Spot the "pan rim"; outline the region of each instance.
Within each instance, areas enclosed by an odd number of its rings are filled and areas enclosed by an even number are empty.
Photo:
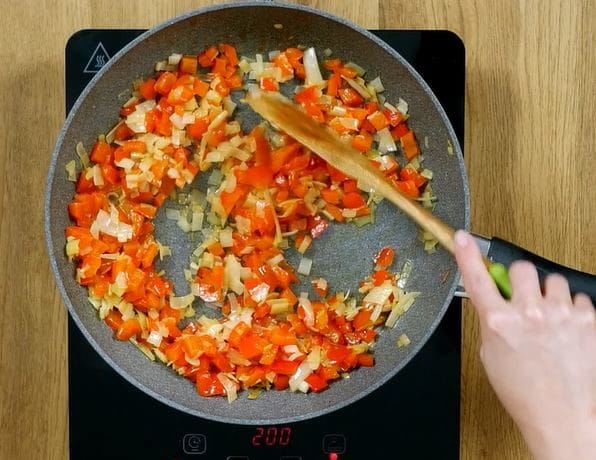
[[[334,412],[357,401],[376,390],[400,372],[428,341],[441,321],[454,295],[459,277],[455,273],[444,302],[433,321],[417,343],[411,345],[411,351],[396,367],[394,372],[386,374],[378,379],[364,391],[359,392],[346,399],[319,410],[300,415],[271,419],[256,419],[221,417],[217,415],[203,413],[199,410],[183,405],[165,397],[147,386],[125,371],[108,355],[89,332],[77,313],[68,295],[59,270],[52,242],[50,208],[52,200],[52,185],[56,171],[58,156],[62,148],[65,136],[73,119],[97,81],[128,52],[149,37],[172,25],[198,15],[231,8],[283,8],[305,12],[326,18],[354,30],[381,48],[400,63],[413,77],[424,92],[428,96],[445,126],[454,148],[454,154],[461,177],[465,201],[464,212],[465,230],[470,228],[470,202],[468,181],[460,145],[450,122],[442,106],[429,86],[419,74],[398,52],[367,30],[347,20],[329,13],[310,7],[279,2],[253,0],[245,2],[213,5],[188,11],[160,23],[138,36],[117,53],[112,58],[92,79],[79,96],[66,118],[57,139],[50,161],[45,189],[44,216],[44,232],[51,268],[63,301],[67,308],[71,317],[87,341],[112,369],[137,388],[157,400],[171,407],[194,416],[219,422],[243,425],[255,425],[299,422]]]

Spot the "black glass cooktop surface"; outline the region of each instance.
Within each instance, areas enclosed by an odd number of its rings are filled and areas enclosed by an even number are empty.
[[[85,340],[73,322],[69,319],[69,378],[70,452],[71,460],[128,459],[160,460],[205,459],[223,460],[398,459],[433,459],[450,460],[459,458],[461,302],[454,300],[437,330],[415,358],[395,377],[379,389],[356,403],[325,416],[302,422],[283,425],[254,427],[214,422],[188,415],[160,403],[134,387],[109,367]],[[410,31],[385,30],[373,32],[395,49],[414,66],[431,87],[447,112],[462,146],[464,121],[465,52],[463,44],[455,34],[445,31]],[[121,48],[144,31],[140,30],[82,30],[72,36],[66,45],[66,105],[68,110],[94,74]]]

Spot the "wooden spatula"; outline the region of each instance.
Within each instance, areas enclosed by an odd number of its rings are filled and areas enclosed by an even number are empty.
[[[342,141],[335,133],[325,126],[317,122],[298,108],[288,99],[279,93],[250,90],[245,99],[251,107],[265,119],[313,151],[330,164],[345,174],[357,180],[359,187],[366,191],[374,191],[393,203],[421,227],[431,233],[443,247],[453,254],[454,250],[454,229],[424,208],[417,202],[405,196],[397,189],[391,183],[379,170],[374,167],[368,159],[348,144]]]

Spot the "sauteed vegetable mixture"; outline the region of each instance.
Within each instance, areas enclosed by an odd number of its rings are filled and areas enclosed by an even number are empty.
[[[378,167],[405,193],[431,207],[434,199],[429,183],[433,174],[421,166],[418,144],[407,123],[408,106],[401,98],[395,106],[384,101],[381,78],[366,82],[362,68],[326,54],[321,68],[314,49],[289,48],[252,59],[240,57],[231,44],[208,47],[198,55],[173,55],[156,65],[153,77],[133,83],[133,96],[120,108],[120,121],[107,135],[98,137],[88,156],[81,143],[76,147],[83,169],[77,174],[74,161],[67,165],[68,174],[76,183],[76,193],[67,208],[74,224],[66,228],[66,252],[76,265],[76,280],[88,289],[90,301],[119,340],[130,340],[151,359],[157,358],[193,382],[201,396],[225,395],[232,402],[243,388],[252,399],[265,389],[318,392],[356,367],[374,365],[372,350],[378,325],[394,326],[399,316],[410,307],[417,294],[404,292],[400,275],[389,270],[394,261],[394,250],[386,246],[374,257],[372,274],[355,287],[356,295],[331,291],[325,278],[311,279],[314,295],[296,291],[300,275],[310,275],[312,260],[307,256],[313,240],[326,231],[330,221],[349,222],[361,226],[374,222],[374,209],[380,198],[360,191],[357,184],[291,138],[262,123],[246,134],[234,116],[236,106],[230,95],[253,85],[276,92],[286,82],[298,83],[293,98],[312,117],[336,131]],[[155,259],[170,256],[170,250],[155,239],[153,220],[161,206],[182,230],[199,236],[200,244],[192,254],[187,274],[191,293],[176,297],[169,279],[155,267]],[[196,317],[192,304],[197,297],[221,310],[221,318]],[[189,187],[200,172],[209,174],[207,194]],[[295,249],[303,256],[296,271],[286,259],[286,251]]]

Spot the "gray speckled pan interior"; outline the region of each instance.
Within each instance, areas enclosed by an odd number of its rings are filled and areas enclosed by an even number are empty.
[[[243,3],[201,9],[170,20],[145,33],[125,48],[96,76],[77,101],[58,139],[49,169],[45,208],[46,236],[52,268],[65,303],[77,325],[98,353],[119,373],[137,387],[166,404],[199,417],[240,424],[271,424],[308,419],[350,404],[377,388],[397,373],[421,348],[439,323],[452,297],[457,281],[456,265],[443,249],[429,257],[416,239],[416,227],[402,214],[385,202],[379,208],[375,224],[361,229],[348,225],[333,225],[315,244],[309,255],[314,259],[312,275],[328,278],[332,289],[355,289],[357,282],[371,270],[371,258],[378,249],[387,244],[397,248],[397,268],[408,258],[413,261],[414,270],[406,288],[423,293],[393,330],[382,330],[375,349],[376,366],[354,371],[350,378],[335,382],[327,391],[317,394],[293,394],[289,392],[265,392],[256,400],[247,400],[244,393],[232,405],[222,398],[203,398],[197,395],[192,384],[161,364],[149,362],[132,344],[116,341],[86,299],[86,290],[75,283],[73,266],[64,254],[64,228],[70,224],[66,205],[73,196],[73,184],[66,179],[65,164],[75,157],[75,145],[80,140],[89,148],[99,134],[107,132],[117,120],[117,112],[123,101],[119,94],[128,89],[132,80],[151,73],[155,62],[174,52],[193,54],[212,43],[230,42],[236,45],[240,54],[249,55],[301,44],[316,47],[319,54],[328,47],[339,57],[356,62],[369,71],[367,79],[380,74],[390,102],[400,97],[409,102],[412,127],[420,139],[428,136],[430,147],[423,150],[427,166],[434,171],[433,189],[439,198],[435,213],[456,228],[467,228],[469,217],[468,191],[461,153],[453,131],[442,108],[421,77],[394,51],[369,33],[341,19],[307,8],[275,3]],[[181,273],[195,244],[166,219],[161,211],[158,217],[156,234],[160,242],[171,245],[174,256],[160,265],[175,283],[177,294],[189,292]],[[398,349],[395,340],[405,331],[411,340],[411,346]],[[246,127],[256,121],[247,108],[241,108],[240,115]],[[455,145],[455,155],[446,154],[447,138]],[[276,29],[273,24],[283,24],[283,29]]]

